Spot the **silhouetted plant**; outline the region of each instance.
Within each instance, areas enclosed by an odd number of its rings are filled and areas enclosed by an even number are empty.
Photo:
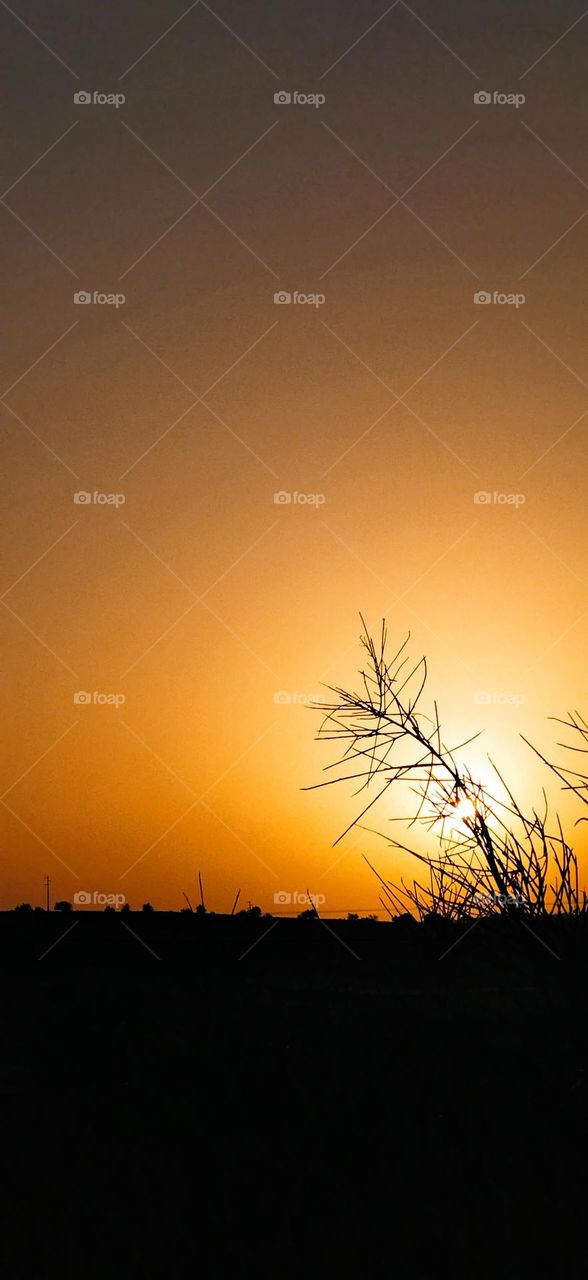
[[[556,765],[550,761],[534,746],[527,739],[523,738],[536,754],[562,782],[564,790],[570,791],[578,797],[584,805],[588,805],[588,774],[565,765]],[[568,713],[567,719],[552,718],[554,722],[571,731],[575,737],[572,742],[559,742],[558,746],[568,751],[588,756],[588,725],[579,712]],[[581,816],[576,822],[581,823],[588,820],[585,816]]]
[[[147,902],[142,905],[142,911],[145,912],[149,913],[150,912],[154,912],[154,908],[150,902]]]
[[[61,912],[68,912],[72,910],[72,905],[69,901],[63,900],[59,900],[54,905],[54,910]]]
[[[20,913],[32,913],[33,909],[30,903],[20,903],[14,907],[13,911]]]
[[[425,825],[437,843],[437,854],[423,854],[393,838],[385,837],[392,846],[410,854],[424,866],[424,879],[398,885],[384,879],[370,863],[383,891],[380,901],[389,915],[405,914],[407,907],[422,918],[432,913],[454,919],[500,913],[517,916],[584,912],[587,908],[586,892],[579,889],[577,858],[565,838],[557,815],[550,830],[545,792],[541,811],[525,812],[492,760],[500,796],[479,782],[456,756],[479,735],[450,748],[444,741],[436,702],[426,713],[421,706],[427,678],[427,665],[424,657],[412,666],[405,651],[409,637],[390,661],[387,656],[387,630],[384,622],[377,642],[366,632],[360,639],[368,658],[360,692],[331,688],[336,701],[318,706],[324,717],[317,740],[337,743],[339,758],[326,769],[334,775],[319,786],[351,781],[370,798],[339,839],[355,826],[369,831],[362,820],[395,783],[405,783],[416,797],[415,810],[405,822]],[[559,769],[537,753],[574,793],[588,804],[588,776],[571,769]],[[577,715],[563,722],[580,736],[588,755],[588,725]]]

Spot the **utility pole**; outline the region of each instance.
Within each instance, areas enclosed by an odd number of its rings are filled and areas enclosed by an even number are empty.
[[[50,887],[51,883],[50,878],[47,874],[45,877],[46,901],[46,909],[48,913],[50,910]]]

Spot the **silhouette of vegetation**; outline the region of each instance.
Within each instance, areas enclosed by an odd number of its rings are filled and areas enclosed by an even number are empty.
[[[63,900],[59,900],[54,905],[54,910],[60,912],[68,912],[72,911],[72,905],[69,901]]]
[[[13,908],[14,911],[20,913],[32,913],[33,907],[28,903],[20,903]]]
[[[154,908],[150,902],[145,902],[142,907],[142,911],[147,913],[155,911],[154,910]]]
[[[387,629],[384,621],[377,641],[368,632],[362,617],[365,634],[360,637],[367,659],[359,692],[330,688],[336,700],[319,708],[325,716],[316,740],[337,744],[339,755],[326,769],[332,776],[318,787],[352,782],[368,801],[338,840],[354,827],[373,832],[364,822],[373,807],[396,785],[404,783],[415,797],[414,811],[403,820],[408,826],[423,825],[433,838],[437,851],[425,854],[389,836],[384,837],[393,848],[409,853],[424,869],[423,878],[397,884],[387,880],[368,862],[381,887],[380,903],[391,917],[411,911],[422,919],[431,914],[457,920],[500,914],[516,917],[587,913],[586,891],[580,889],[576,854],[566,839],[558,816],[551,820],[545,790],[541,808],[525,810],[492,760],[497,794],[476,779],[459,755],[479,734],[450,748],[444,740],[436,701],[422,709],[428,671],[425,657],[412,665],[406,652],[409,636],[390,660],[387,655]],[[584,804],[588,804],[588,773],[552,763],[533,746],[535,753]],[[576,712],[561,723],[580,741],[560,746],[588,755],[588,725]]]

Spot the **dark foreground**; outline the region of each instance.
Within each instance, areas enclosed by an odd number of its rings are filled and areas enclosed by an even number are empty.
[[[424,1280],[445,1276],[522,1280],[546,1274],[575,1275],[583,1269],[585,1230],[584,1156],[588,1137],[587,1048],[588,922],[556,922],[528,930],[517,922],[479,923],[471,932],[431,921],[425,925],[279,921],[222,918],[134,914],[127,918],[91,913],[67,916],[0,916],[0,982],[4,1044],[0,1081],[3,1107],[4,1219],[1,1235],[4,1274],[11,1277],[195,1276],[381,1274]]]

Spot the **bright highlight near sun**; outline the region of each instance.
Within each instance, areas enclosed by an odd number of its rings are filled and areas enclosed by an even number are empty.
[[[451,807],[447,819],[450,831],[459,834],[463,833],[464,830],[470,832],[472,823],[474,822],[477,816],[476,804],[468,797],[463,797],[456,805]]]

